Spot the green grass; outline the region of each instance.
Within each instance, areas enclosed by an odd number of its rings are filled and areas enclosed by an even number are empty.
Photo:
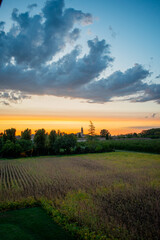
[[[44,210],[38,207],[34,207],[34,208],[23,209],[19,210],[8,211],[6,212],[0,213],[0,239],[3,240],[57,240],[70,240],[74,238],[65,231],[58,225],[54,223],[52,219],[48,216]]]

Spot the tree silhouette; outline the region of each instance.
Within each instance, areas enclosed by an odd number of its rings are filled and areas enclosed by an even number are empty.
[[[100,132],[101,137],[106,137],[106,139],[109,139],[110,134],[108,130],[106,129],[102,129]]]
[[[34,142],[38,155],[43,155],[45,152],[45,147],[47,146],[45,146],[47,134],[46,135],[45,129],[39,129],[35,131]]]
[[[88,131],[90,136],[94,136],[95,134],[95,127],[93,123],[92,122],[91,120],[90,122]]]
[[[0,0],[0,7],[2,3],[2,0]]]
[[[24,131],[21,131],[21,139],[30,140],[31,140],[31,129],[27,129],[29,128],[25,129]]]
[[[4,132],[3,136],[3,140],[4,144],[7,140],[9,140],[14,143],[16,142],[16,138],[15,133],[16,135],[16,129],[12,128],[10,129],[6,129]]]

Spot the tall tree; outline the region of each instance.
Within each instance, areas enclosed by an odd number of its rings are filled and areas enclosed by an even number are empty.
[[[106,137],[104,138],[109,139],[110,134],[108,130],[106,129],[102,129],[100,132],[100,136],[102,137]]]
[[[36,150],[38,154],[38,155],[45,154],[46,146],[46,139],[47,135],[45,131],[45,129],[39,129],[38,131],[37,129],[34,137],[34,142]]]
[[[90,136],[94,136],[95,134],[95,127],[92,121],[90,121],[88,132]]]
[[[29,128],[25,129],[24,131],[21,131],[21,139],[27,140],[31,140],[31,129],[27,129]]]
[[[55,130],[52,130],[49,135],[48,138],[48,145],[49,151],[51,154],[55,152],[55,148],[54,144],[57,137],[57,134]]]
[[[12,128],[10,129],[6,129],[4,132],[3,137],[3,141],[4,143],[8,140],[14,143],[16,142],[16,138],[15,133],[16,135],[16,129]]]

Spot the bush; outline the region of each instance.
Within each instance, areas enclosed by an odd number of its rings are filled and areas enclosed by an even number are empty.
[[[19,143],[14,143],[9,140],[8,139],[4,145],[3,144],[2,151],[2,157],[9,158],[15,158],[19,157],[21,152],[23,151],[22,148]]]
[[[109,152],[113,151],[113,148],[111,144],[107,142],[103,141],[91,140],[89,140],[85,142],[81,142],[77,143],[77,145],[75,149],[75,153],[80,153],[78,154],[85,153],[94,153]]]
[[[72,134],[65,134],[62,136],[57,137],[54,144],[54,148],[57,154],[58,153],[66,153],[68,154],[74,152],[74,150],[76,146],[77,140],[76,142],[76,137]]]
[[[75,150],[74,148],[74,153],[79,154],[88,153],[89,152],[88,147],[87,147],[85,142],[78,142],[76,145]]]
[[[33,148],[33,144],[31,140],[20,139],[18,142],[20,145],[22,149],[21,156],[32,156]]]

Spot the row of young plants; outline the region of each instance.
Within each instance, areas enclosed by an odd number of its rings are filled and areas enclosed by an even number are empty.
[[[49,200],[45,198],[41,198],[36,200],[32,197],[30,197],[20,201],[9,202],[11,201],[5,202],[0,202],[0,212],[19,209],[34,207],[42,207],[53,220],[55,222],[70,233],[73,236],[77,238],[75,239],[94,240],[111,240],[112,238],[105,235],[101,232],[99,231],[95,232],[91,231],[88,227],[84,226],[80,226],[77,222],[70,222],[67,216],[63,214],[53,206],[52,201]]]

